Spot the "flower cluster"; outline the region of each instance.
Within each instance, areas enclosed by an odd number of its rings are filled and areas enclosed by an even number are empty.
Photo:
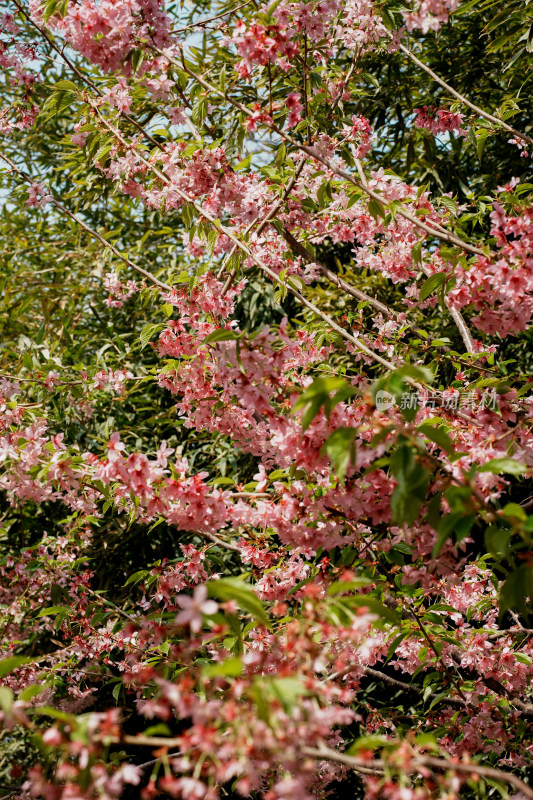
[[[453,113],[444,109],[425,106],[422,108],[414,108],[416,115],[415,123],[417,127],[427,129],[436,136],[449,131],[455,132],[459,135],[467,136],[467,131],[462,128],[463,122],[463,115],[457,112]]]
[[[157,0],[89,0],[59,5],[30,0],[30,14],[4,14],[0,58],[19,103],[2,111],[2,132],[26,129],[36,116],[34,60],[48,64],[50,46],[72,73],[47,92],[42,120],[67,145],[70,162],[45,184],[14,157],[9,178],[25,184],[20,207],[30,220],[44,213],[52,226],[62,212],[83,234],[65,235],[69,268],[92,266],[70,319],[55,330],[63,299],[50,303],[54,283],[36,283],[43,321],[32,342],[18,330],[12,367],[0,381],[0,489],[2,493],[0,584],[0,719],[11,743],[40,741],[24,769],[19,766],[21,800],[118,800],[133,791],[143,799],[218,800],[230,793],[267,800],[311,800],[335,792],[353,766],[368,800],[448,800],[468,796],[486,778],[529,789],[519,776],[531,767],[533,644],[526,618],[533,586],[531,505],[526,482],[533,473],[533,406],[528,381],[510,373],[511,357],[497,361],[493,339],[528,332],[533,312],[533,207],[518,179],[482,197],[475,210],[394,174],[379,155],[389,134],[361,113],[366,60],[394,57],[405,31],[434,32],[446,24],[457,0],[418,0],[391,10],[366,0],[239,4],[230,23],[223,12],[174,30],[173,7]],[[426,106],[409,110],[411,145],[443,146],[466,134],[462,113]],[[87,234],[122,264],[101,279],[101,262],[81,240]],[[463,390],[478,400],[489,389],[499,401],[492,406],[451,404]],[[78,315],[85,339],[65,352],[71,318]],[[30,47],[20,23],[45,37]],[[196,26],[204,32],[203,50],[187,39]],[[15,243],[17,259],[31,252],[22,235]],[[84,175],[88,176],[76,210],[69,210]],[[55,275],[56,261],[30,277]],[[427,401],[402,404],[401,398],[414,392]],[[513,354],[527,368],[523,340]],[[65,231],[51,227],[57,249]]]

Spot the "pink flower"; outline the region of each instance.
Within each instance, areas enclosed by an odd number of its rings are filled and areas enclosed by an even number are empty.
[[[139,784],[142,776],[142,769],[138,766],[129,764],[125,764],[119,769],[117,773],[120,777],[123,782],[128,784],[137,785]]]
[[[297,92],[291,92],[286,99],[286,105],[289,110],[289,113],[287,123],[289,127],[295,127],[302,118],[301,113],[302,109],[301,98],[301,94]]]
[[[268,484],[268,476],[265,469],[263,465],[260,465],[258,471],[259,472],[252,477],[258,482],[256,487],[256,491],[260,492],[264,491]]]
[[[179,784],[179,790],[184,800],[201,800],[206,796],[207,788],[204,783],[194,778],[188,777],[183,777],[178,779],[177,784]]]
[[[176,624],[180,625],[184,625],[188,624],[193,632],[196,633],[201,629],[203,620],[202,615],[212,615],[216,613],[218,609],[218,604],[212,600],[207,600],[207,587],[202,583],[195,588],[193,596],[184,595],[180,595],[176,598],[178,603],[182,610],[176,617]]]
[[[108,374],[104,370],[100,370],[94,377],[94,388],[101,389],[107,384],[108,380]]]
[[[168,117],[171,123],[178,125],[185,124],[186,118],[185,110],[183,106],[176,107],[170,108],[167,112]]]
[[[125,450],[125,444],[120,441],[120,432],[114,432],[111,436],[107,446],[108,446],[108,450],[118,453],[121,451]]]
[[[167,446],[166,439],[160,442],[160,446],[156,454],[156,462],[160,467],[166,468],[168,464],[168,457],[174,453],[174,449]]]
[[[456,131],[458,135],[467,136],[467,131],[461,128],[463,121],[463,115],[459,113],[453,113],[444,109],[438,109],[434,107],[423,106],[422,108],[415,108],[414,110],[417,115],[415,122],[416,127],[428,129],[436,136],[447,131]]]
[[[103,103],[107,103],[121,112],[129,112],[131,107],[132,99],[129,94],[126,82],[124,78],[120,78],[117,84],[102,95],[100,102]]]
[[[53,727],[45,731],[42,737],[44,743],[50,746],[58,746],[63,742],[63,738],[60,732],[57,728]]]
[[[46,377],[43,382],[46,387],[50,390],[59,383],[60,374],[56,371],[50,371]]]
[[[43,183],[32,183],[28,190],[28,198],[26,201],[26,205],[30,207],[41,207],[52,200],[52,196],[46,193],[46,189]]]
[[[20,30],[14,22],[13,14],[5,12],[0,18],[0,28],[6,33],[10,33],[14,35],[18,34]]]

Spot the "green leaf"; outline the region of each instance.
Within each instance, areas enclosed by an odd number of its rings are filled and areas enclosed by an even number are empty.
[[[460,541],[467,536],[475,520],[475,515],[467,514],[466,516],[464,512],[459,511],[447,515],[441,519],[438,525],[438,535],[433,548],[432,555],[432,559],[438,556],[448,538],[454,533],[457,541]]]
[[[510,574],[502,586],[500,592],[500,610],[501,614],[510,609],[515,609],[523,613],[529,613],[531,606],[531,599],[533,599],[533,568],[523,565]]]
[[[362,751],[374,751],[382,748],[387,745],[388,741],[385,737],[378,734],[370,734],[361,737],[351,744],[349,748],[345,751],[349,755],[356,755]]]
[[[64,606],[57,605],[59,606],[53,606],[42,609],[37,615],[37,617],[52,616],[59,614],[65,614],[65,615],[69,613],[70,609]]]
[[[143,731],[142,735],[147,737],[162,736],[167,737],[172,735],[171,729],[167,725],[163,723],[158,723],[158,724],[150,726]]]
[[[523,507],[516,503],[511,502],[506,504],[502,510],[503,514],[508,517],[524,522],[528,519],[527,514]]]
[[[386,664],[394,655],[398,646],[405,638],[411,634],[411,631],[403,631],[394,638],[388,648],[385,660]]]
[[[429,711],[436,705],[440,702],[444,700],[448,700],[450,695],[449,690],[444,691],[439,693],[433,698],[428,709]],[[429,696],[431,693],[431,686],[427,687],[428,691],[427,695]],[[427,700],[427,697],[423,698]]]
[[[386,214],[384,207],[381,202],[373,198],[368,202],[368,211],[377,222],[379,217],[385,218]]]
[[[211,259],[213,257],[214,249],[220,235],[214,230],[210,230],[208,234],[207,241],[206,252],[207,256]]]
[[[511,537],[511,531],[504,530],[495,525],[491,525],[487,529],[484,536],[485,542],[485,546],[488,552],[500,558],[504,557],[507,554]]]
[[[415,381],[430,384],[434,381],[434,376],[431,370],[426,367],[408,364],[388,373],[373,384],[371,390],[373,400],[375,401],[378,391],[385,391],[389,392],[396,397],[400,402],[402,393],[408,390],[412,391],[412,388],[407,381]]]
[[[12,690],[9,688],[4,686],[0,686],[0,709],[7,714],[9,714],[11,708],[14,700],[14,696]]]
[[[343,596],[331,601],[346,610],[351,607],[362,608],[366,608],[369,612],[386,620],[394,624],[398,624],[400,620],[398,613],[394,610],[385,605],[371,595],[367,594],[354,594],[356,595]]]
[[[320,186],[317,191],[317,198],[319,206],[322,208],[324,207],[332,201],[331,184],[329,180],[323,182]]]
[[[30,659],[25,657],[19,656],[12,656],[7,658],[0,661],[0,679],[4,677],[14,671],[19,667],[31,661]]]
[[[75,718],[73,715],[59,709],[49,706],[40,706],[34,709],[34,713],[38,714],[40,716],[48,716],[54,719],[57,719],[64,722],[72,724],[73,728],[76,728]]]
[[[446,273],[438,272],[428,277],[421,286],[419,293],[419,301],[421,302],[428,298],[433,292],[443,285],[447,278]]]
[[[62,601],[64,601],[67,594],[63,588],[58,584],[53,584],[51,588],[51,592],[50,592],[53,605],[60,605]]]
[[[279,678],[273,678],[269,683],[274,694],[280,701],[286,710],[292,709],[299,698],[308,694],[309,692],[301,678],[290,676]]]
[[[56,13],[62,18],[65,18],[66,15],[68,10],[69,0],[59,0]]]
[[[155,324],[149,324],[145,325],[141,332],[140,336],[141,346],[143,350],[150,341],[154,335],[160,331],[165,327],[165,323],[157,323]]]
[[[413,246],[411,250],[411,257],[413,262],[418,264],[422,264],[422,250],[423,240],[419,240]]]
[[[98,150],[94,156],[94,161],[96,161],[102,166],[106,162],[107,158],[113,147],[113,144],[106,144]]]
[[[235,484],[235,480],[231,478],[222,476],[221,476],[214,479],[213,478],[212,484],[215,486],[223,486],[221,485],[234,486]]]
[[[436,199],[439,205],[444,206],[446,209],[455,214],[457,211],[457,202],[451,198],[445,196],[441,196]]]
[[[273,0],[273,1],[268,7],[266,11],[266,22],[270,22],[275,11],[278,7],[281,4],[282,0]]]
[[[454,444],[443,428],[434,426],[423,422],[417,429],[422,434],[436,444],[443,450],[449,454],[454,452]]]
[[[139,49],[134,52],[131,58],[131,65],[133,73],[136,74],[138,71],[144,59],[144,49]]]
[[[184,203],[181,209],[181,212],[183,223],[188,230],[191,227],[194,217],[195,208],[189,203]],[[195,145],[195,151],[199,147]]]
[[[326,453],[330,459],[339,480],[343,481],[345,477],[347,469],[350,463],[354,463],[356,455],[355,448],[355,440],[357,433],[356,428],[339,428],[330,435],[323,446],[322,451]]]
[[[487,139],[490,135],[490,131],[486,129],[481,129],[475,132],[476,140],[476,148],[479,160],[481,160],[485,147]]]
[[[203,97],[195,102],[192,108],[191,113],[191,118],[194,123],[198,125],[202,125],[203,121],[207,114],[208,104],[207,98]]]
[[[60,80],[55,83],[53,87],[54,91],[67,92],[65,93],[77,94],[79,90],[77,86],[72,81],[68,80]]]
[[[236,340],[240,338],[241,334],[235,330],[224,328],[220,328],[207,335],[203,341],[203,344],[211,344],[223,341]]]
[[[138,583],[143,580],[149,576],[150,572],[149,570],[140,570],[129,576],[124,585],[124,586],[128,586],[129,584],[133,584]]]
[[[261,172],[267,176],[271,182],[278,183],[282,183],[283,179],[281,173],[275,169],[271,166],[266,166],[261,168]]]
[[[226,65],[224,64],[219,74],[219,87],[222,92],[225,92],[226,86],[227,73],[226,70]]]
[[[478,472],[488,472],[496,474],[505,473],[518,476],[524,474],[527,468],[526,466],[509,457],[503,457],[499,458],[495,458],[478,467]]]
[[[295,290],[301,294],[305,287],[303,280],[297,276],[291,275],[287,277],[286,282],[287,287],[291,288]]]
[[[230,600],[234,600],[242,610],[249,613],[266,626],[270,628],[270,621],[267,615],[263,604],[250,585],[236,578],[223,578],[218,580],[210,581],[207,584],[208,592],[209,596],[223,602]]]
[[[357,393],[354,387],[342,378],[330,376],[317,378],[300,396],[293,407],[293,414],[301,409],[305,409],[302,418],[302,431],[306,430],[323,406],[327,417],[338,403],[351,397]],[[333,397],[330,396],[334,393]]]
[[[363,577],[359,577],[352,580],[346,581],[336,581],[329,585],[327,591],[328,596],[332,596],[340,594],[367,586],[372,582],[368,579]]]
[[[232,657],[220,663],[209,664],[202,669],[202,673],[206,678],[221,677],[236,677],[242,674],[243,668],[242,660],[237,657]]]
[[[250,167],[252,159],[252,153],[249,153],[246,157],[237,163],[235,167],[235,170],[240,171],[246,170]]]
[[[58,4],[59,6],[58,0],[47,0],[47,2],[45,3],[42,15],[44,22],[47,22],[49,18],[55,14],[57,10]]]
[[[18,698],[20,700],[26,702],[30,701],[41,693],[48,688],[47,684],[33,684],[26,687],[19,693]]]
[[[391,471],[397,482],[391,500],[391,508],[395,521],[413,523],[419,513],[422,503],[425,499],[429,483],[429,474],[418,457],[409,445],[401,444],[394,452],[391,457],[390,464]]]

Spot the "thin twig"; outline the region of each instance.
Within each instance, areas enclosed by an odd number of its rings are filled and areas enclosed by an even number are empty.
[[[111,607],[121,616],[136,624],[139,624],[139,619],[129,614],[122,609],[116,604],[112,601],[102,596],[97,592],[89,587],[85,586],[82,589],[97,598],[98,600]]]
[[[295,238],[291,232],[284,228],[283,233],[284,238],[294,251],[308,262],[316,266],[327,279],[348,294],[361,301],[367,302],[377,311],[384,314],[424,338],[428,337],[426,332],[407,320],[400,320],[400,314],[374,297],[353,286],[323,264]],[[494,374],[496,370],[479,364],[475,366],[479,371]],[[453,356],[456,361],[467,367],[473,366],[461,356]],[[450,352],[450,348],[443,344],[438,344],[439,348],[446,352]],[[432,344],[432,339],[427,339],[428,344]]]
[[[201,20],[181,28],[171,30],[170,33],[175,34],[182,33],[218,20],[233,13],[250,4],[254,0],[245,0],[247,1],[227,11],[212,17]]]
[[[171,291],[172,287],[165,283],[160,281],[154,276],[146,270],[133,262],[125,256],[112,244],[99,233],[92,228],[79,217],[68,209],[51,195],[49,195],[51,203],[55,206],[63,213],[78,224],[88,233],[99,241],[115,255],[130,267],[142,275],[155,285],[166,291]],[[0,158],[10,166],[11,170],[28,183],[32,184],[37,181],[16,166],[14,162],[7,156],[0,152]]]
[[[238,546],[228,542],[223,541],[219,537],[214,534],[204,531],[199,533],[200,536],[204,536],[211,540],[214,543],[226,549],[242,554],[242,549]]]
[[[475,350],[474,342],[463,317],[458,309],[454,308],[446,296],[443,301],[449,312],[457,327],[468,352],[472,354]],[[354,160],[363,186],[368,187],[368,182],[361,163],[354,153]],[[432,274],[426,266],[422,263],[422,270],[427,277]],[[352,145],[352,151],[354,150]]]

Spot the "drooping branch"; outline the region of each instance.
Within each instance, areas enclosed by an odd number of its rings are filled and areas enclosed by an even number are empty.
[[[449,312],[457,327],[465,345],[467,352],[472,353],[475,351],[474,343],[465,321],[462,315],[449,301],[445,296],[444,302]],[[363,186],[368,187],[368,182],[361,163],[354,153],[354,160]],[[426,266],[422,263],[422,270],[427,278],[432,274]]]

